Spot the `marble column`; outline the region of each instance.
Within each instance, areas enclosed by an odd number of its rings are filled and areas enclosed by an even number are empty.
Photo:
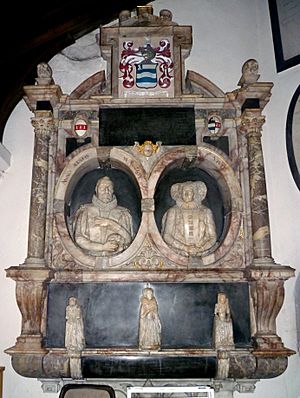
[[[268,203],[267,198],[265,177],[263,155],[261,141],[261,132],[265,119],[261,114],[261,109],[245,109],[242,115],[241,125],[241,129],[245,134],[247,138],[248,148],[249,176],[250,188],[250,198],[252,229],[253,243],[254,261],[265,259],[269,262],[271,258],[271,248],[269,224]]]
[[[46,218],[47,202],[48,170],[49,139],[54,127],[54,122],[52,112],[50,111],[40,110],[42,111],[35,111],[35,116],[32,120],[32,125],[34,126],[35,138],[32,177],[30,214],[28,242],[28,254],[24,265],[37,266],[45,266],[45,261],[44,257],[45,245]]]
[[[20,266],[7,268],[7,276],[16,281],[16,298],[18,306],[22,316],[22,321],[21,334],[17,339],[16,345],[5,352],[12,354],[34,350],[43,354],[44,350],[42,347],[42,322],[45,298],[46,294],[46,284],[53,276],[52,271],[48,268],[44,258],[47,202],[48,171],[49,139],[54,127],[54,121],[52,111],[36,110],[32,123],[34,127],[35,137],[32,175],[31,198],[29,224],[28,247],[28,253],[24,264]],[[29,365],[21,360],[21,367],[26,368]]]
[[[262,109],[245,109],[242,114],[241,125],[241,131],[247,136],[248,152],[250,197],[251,218],[253,245],[253,262],[247,271],[247,278],[250,283],[250,290],[255,318],[254,332],[254,339],[257,355],[263,355],[274,350],[281,351],[280,355],[284,356],[291,355],[292,351],[284,347],[280,337],[276,334],[276,318],[282,306],[284,298],[284,281],[294,275],[294,270],[289,267],[285,267],[275,263],[271,254],[271,245],[269,223],[268,205],[261,138],[261,132],[265,119],[261,114]]]

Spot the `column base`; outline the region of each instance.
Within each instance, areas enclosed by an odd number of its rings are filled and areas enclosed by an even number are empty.
[[[254,356],[289,356],[295,354],[295,351],[292,350],[285,347],[284,346],[280,337],[275,334],[262,334],[254,336],[254,340],[255,348],[253,352],[252,352]]]
[[[284,346],[280,337],[274,334],[260,334],[262,335],[257,335],[254,337],[255,347],[261,350],[280,350],[284,348]]]
[[[39,335],[22,335],[18,337],[17,336],[16,344],[12,347],[5,350],[5,353],[12,355],[13,354],[17,354],[21,353],[26,354],[28,353],[33,354],[31,353],[38,354],[44,354],[48,351],[42,347],[42,337],[39,333]]]
[[[29,266],[34,268],[35,267],[39,268],[42,267],[46,267],[46,263],[44,258],[31,257],[27,257],[25,260],[23,265],[25,266]]]

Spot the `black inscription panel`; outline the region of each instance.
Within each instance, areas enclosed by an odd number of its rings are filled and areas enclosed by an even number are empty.
[[[83,377],[100,378],[177,378],[213,378],[216,373],[216,358],[210,357],[169,357],[164,356],[160,357],[130,357],[129,361],[127,357],[100,357],[86,357],[82,358],[82,369]]]
[[[138,108],[100,109],[99,113],[100,125],[100,132],[99,145],[112,146],[124,146],[133,145],[136,140],[141,144],[146,140],[150,140],[154,143],[157,141],[162,141],[163,145],[196,145],[195,118],[193,108],[174,108],[163,107],[159,108]]]

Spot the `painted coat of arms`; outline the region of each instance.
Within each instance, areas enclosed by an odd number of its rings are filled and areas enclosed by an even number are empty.
[[[136,83],[136,87],[144,89],[154,88],[158,85],[162,88],[167,88],[171,85],[172,73],[174,65],[171,54],[170,42],[166,39],[161,39],[158,47],[153,47],[149,42],[136,48],[133,47],[133,41],[125,41],[123,44],[123,49],[121,53],[121,59],[119,65],[119,69],[122,73],[121,80],[124,88],[132,88]]]

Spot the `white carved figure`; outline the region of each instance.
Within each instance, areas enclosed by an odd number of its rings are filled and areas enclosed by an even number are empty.
[[[70,372],[72,379],[82,379],[81,364],[81,352],[85,346],[84,327],[81,309],[80,305],[77,303],[77,299],[74,297],[70,297],[66,309],[66,317],[65,340],[65,346],[68,352],[70,368]]]
[[[66,318],[65,341],[65,346],[69,353],[76,353],[81,352],[84,348],[85,344],[84,329],[83,320],[80,306],[77,302],[77,299],[74,297],[70,297],[66,309]]]
[[[143,291],[140,302],[139,325],[139,349],[144,350],[158,350],[161,345],[161,324],[158,312],[158,306],[152,287],[145,287]]]
[[[160,18],[163,25],[176,25],[178,24],[172,21],[173,17],[172,12],[170,10],[166,9],[161,9],[159,13],[159,18]]]
[[[96,256],[110,256],[124,251],[129,245],[133,238],[133,231],[132,218],[129,210],[118,205],[114,192],[113,182],[106,176],[99,179],[96,185],[95,193],[92,199],[92,203],[85,204],[79,208],[75,215],[74,222],[74,238],[77,245],[86,250],[89,254]]]
[[[50,66],[46,62],[42,62],[37,65],[37,76],[36,81],[38,85],[48,85],[52,83],[53,83],[52,76],[52,70]]]
[[[227,296],[223,293],[218,293],[217,302],[215,306],[214,317],[213,336],[214,344],[215,349],[227,350],[234,349],[233,326],[231,316],[230,309]]]
[[[131,11],[129,10],[122,10],[119,14],[119,23],[121,26],[126,24],[131,18]]]
[[[174,184],[171,188],[171,197],[175,200],[176,204],[172,207],[164,214],[162,222],[162,236],[166,243],[177,252],[186,256],[199,256],[205,251],[209,249],[215,244],[217,239],[215,223],[212,212],[209,208],[202,204],[207,192],[207,188],[205,183],[201,181],[186,181],[188,182]]]
[[[162,9],[161,11],[160,9],[159,15],[162,20],[171,21],[173,16],[171,11],[167,9]]]
[[[260,76],[258,72],[259,71],[259,67],[258,62],[254,59],[249,59],[243,64],[242,71],[242,76],[238,84],[240,86],[246,86],[249,84],[256,83]]]

